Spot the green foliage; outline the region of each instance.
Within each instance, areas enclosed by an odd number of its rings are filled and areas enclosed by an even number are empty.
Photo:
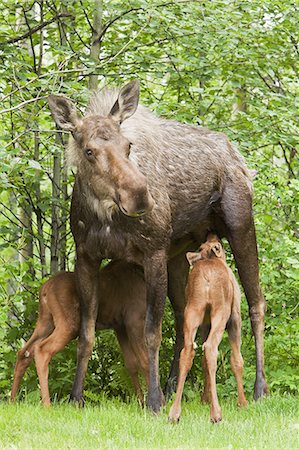
[[[46,99],[47,94],[61,92],[72,98],[83,111],[89,99],[88,80],[93,73],[98,76],[100,87],[106,83],[118,85],[133,78],[140,78],[142,102],[165,117],[206,126],[225,133],[240,148],[250,168],[258,171],[254,180],[254,210],[260,258],[261,282],[268,306],[265,335],[265,356],[267,376],[272,391],[296,393],[298,389],[298,265],[298,205],[299,197],[298,164],[298,27],[296,2],[265,0],[261,2],[241,2],[226,0],[207,2],[188,1],[162,2],[157,0],[103,1],[102,29],[99,57],[96,61],[90,55],[91,25],[93,17],[92,2],[86,0],[23,2],[3,0],[0,15],[0,96],[1,100],[0,153],[2,168],[0,175],[0,355],[0,396],[7,397],[11,382],[15,353],[30,335],[36,318],[38,291],[41,282],[56,269],[74,269],[74,245],[69,228],[68,215],[73,174],[64,171],[64,146],[68,136],[55,130]],[[85,390],[90,397],[104,391],[108,396],[117,395],[126,398],[132,391],[113,332],[100,333],[91,361]],[[60,398],[66,398],[71,386],[75,365],[75,342],[54,358],[50,373],[50,389]],[[245,298],[242,305],[243,325],[243,354],[245,362],[245,390],[251,396],[255,370],[254,346]],[[161,378],[166,382],[174,340],[174,319],[168,304],[163,325],[163,341],[161,349]],[[218,369],[219,391],[222,396],[235,395],[235,383],[230,370],[228,342],[225,338],[220,348]],[[192,398],[194,390],[202,387],[200,344],[186,388],[186,398]],[[37,395],[36,371],[31,367],[23,382],[23,393]]]

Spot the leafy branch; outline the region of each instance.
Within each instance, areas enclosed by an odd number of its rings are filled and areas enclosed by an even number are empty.
[[[69,13],[59,13],[51,19],[40,24],[32,28],[27,32],[20,36],[15,37],[8,40],[0,43],[0,48],[5,46],[9,44],[13,44],[17,42],[21,41],[30,37],[35,33],[62,18],[70,17],[73,18],[73,15]]]

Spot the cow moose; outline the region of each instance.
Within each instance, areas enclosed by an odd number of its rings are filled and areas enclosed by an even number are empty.
[[[123,259],[143,266],[147,293],[147,306],[145,333],[149,359],[149,388],[147,403],[150,410],[158,412],[165,399],[160,386],[159,367],[159,350],[161,339],[161,324],[167,292],[173,306],[176,320],[176,339],[175,352],[167,387],[168,393],[173,388],[177,377],[180,352],[183,346],[183,325],[184,293],[188,269],[185,253],[196,249],[204,241],[208,231],[213,230],[220,237],[226,237],[231,247],[249,306],[249,311],[256,348],[256,378],[254,390],[255,400],[267,392],[264,370],[264,323],[265,303],[259,283],[259,272],[255,230],[252,211],[252,187],[251,178],[243,159],[224,134],[207,129],[157,117],[139,103],[139,83],[136,79],[118,90],[106,88],[92,98],[85,116],[81,117],[74,104],[62,95],[50,95],[48,99],[53,118],[58,126],[72,134],[67,150],[69,162],[77,168],[71,208],[71,227],[76,246],[76,276],[81,308],[81,323],[77,357],[77,369],[71,395],[73,400],[83,404],[83,386],[89,358],[93,347],[98,304],[98,296],[96,278],[99,265],[104,258]]]
[[[143,374],[148,384],[148,360],[144,336],[144,325],[146,310],[146,288],[141,268],[133,264],[129,264],[123,261],[112,261],[99,272],[98,283],[99,292],[101,292],[100,304],[96,321],[96,330],[110,329],[114,330],[123,353],[125,365],[132,380],[133,386],[140,403],[143,404],[144,396],[139,380],[139,374]],[[34,358],[36,366],[40,385],[42,402],[46,406],[50,406],[50,397],[48,385],[48,370],[49,362],[56,353],[60,351],[72,340],[78,336],[80,327],[80,317],[79,300],[76,289],[75,276],[74,272],[59,272],[48,280],[40,289],[39,298],[39,313],[37,323],[32,336],[18,353],[11,392],[11,400],[14,401],[21,381],[26,370]]]

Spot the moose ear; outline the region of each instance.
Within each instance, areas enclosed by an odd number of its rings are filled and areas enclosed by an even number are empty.
[[[78,124],[80,123],[80,119],[77,112],[75,105],[67,98],[63,96],[59,95],[50,95],[48,98],[49,107],[50,107],[54,120],[58,126],[65,130],[73,132]]]
[[[222,255],[222,247],[220,243],[216,243],[211,249],[211,250],[215,255],[217,257],[221,257]]]
[[[138,80],[134,80],[124,86],[120,91],[118,98],[112,108],[109,114],[115,120],[120,123],[127,119],[134,114],[137,108],[139,100],[139,88],[140,84]]]
[[[188,252],[186,253],[186,257],[188,261],[190,266],[192,267],[198,260],[202,259],[200,253]]]

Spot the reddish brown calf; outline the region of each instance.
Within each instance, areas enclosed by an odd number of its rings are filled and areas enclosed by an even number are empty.
[[[148,370],[148,359],[144,336],[144,326],[146,310],[146,289],[141,269],[134,265],[119,261],[114,261],[100,271],[101,275],[98,280],[101,297],[96,324],[96,330],[108,329],[112,328],[115,332],[124,356],[125,365],[131,377],[135,391],[139,400],[143,404],[144,398],[138,375],[142,371],[148,384],[149,379]],[[39,379],[42,401],[46,406],[50,405],[50,398],[48,386],[48,366],[52,357],[66,346],[70,341],[78,336],[80,327],[80,320],[79,301],[76,289],[75,274],[70,272],[61,272],[54,276],[43,285],[40,291],[39,314],[36,327],[30,339],[18,353],[11,393],[11,400],[15,399],[21,379],[34,357]]]
[[[177,393],[169,414],[169,421],[178,422],[181,414],[181,401],[184,384],[188,371],[191,369],[195,352],[195,338],[198,327],[201,326],[201,331],[204,352],[203,361],[204,377],[205,381],[202,401],[211,402],[210,417],[212,422],[218,422],[223,418],[218,400],[216,388],[216,375],[218,347],[225,329],[227,329],[232,352],[231,357],[231,366],[237,381],[238,397],[238,406],[247,406],[242,380],[243,368],[243,359],[240,351],[241,337],[240,289],[232,272],[225,262],[225,253],[216,235],[209,234],[207,241],[200,248],[200,253],[187,253],[187,259],[193,269],[190,273],[186,290],[186,306],[184,314],[184,347],[180,355],[180,369]]]

